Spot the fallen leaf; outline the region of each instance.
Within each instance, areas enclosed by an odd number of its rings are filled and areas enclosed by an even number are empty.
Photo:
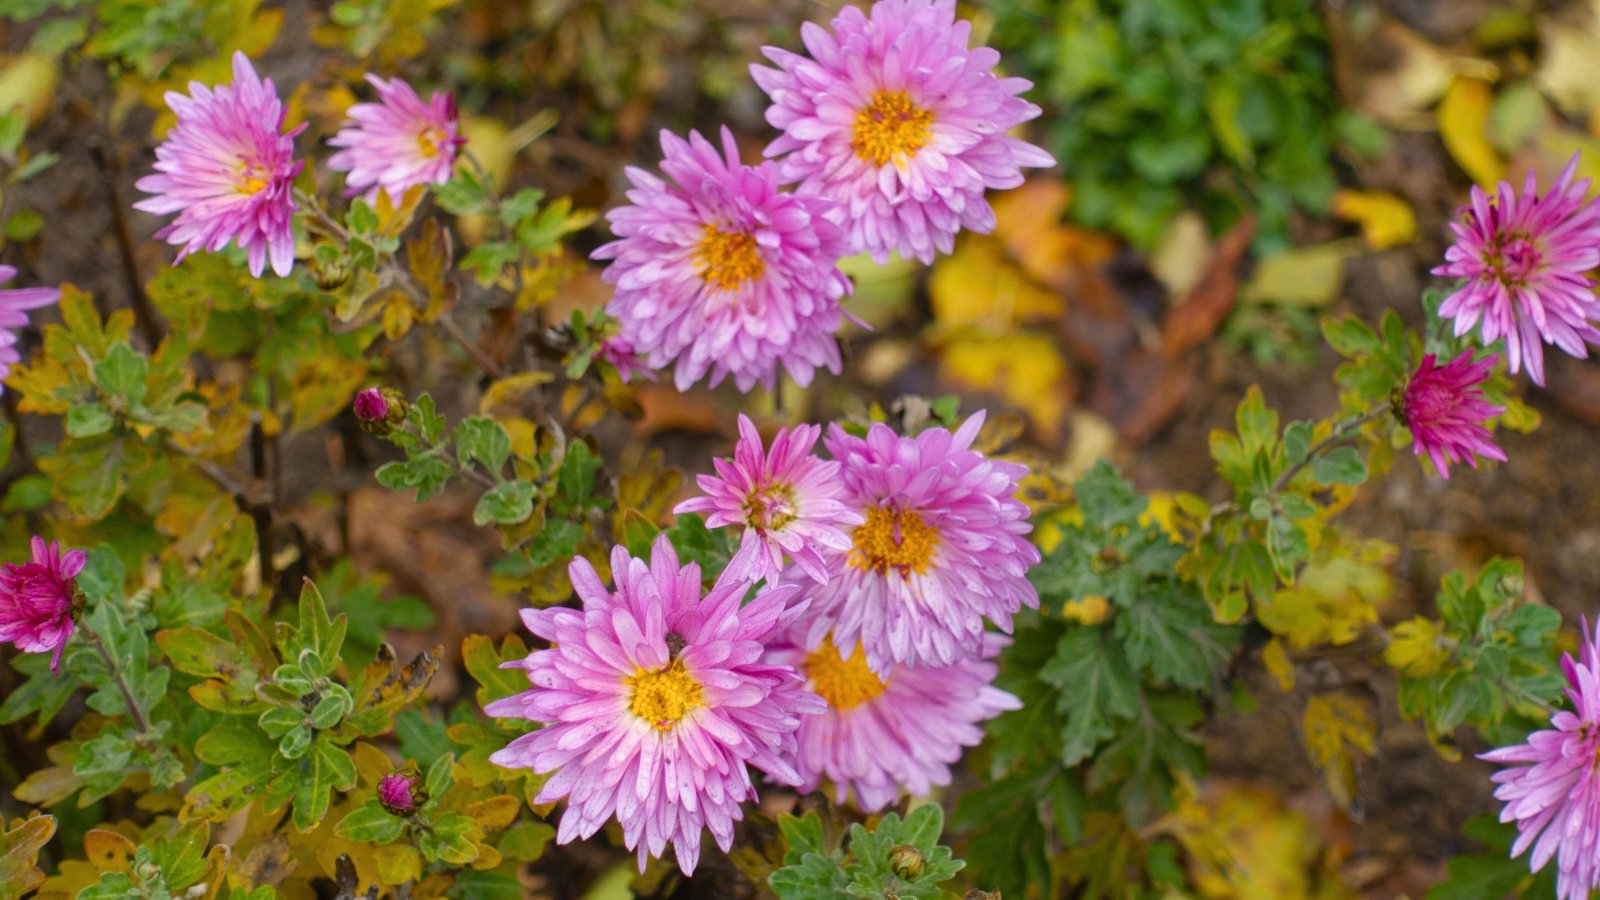
[[[1375,752],[1376,726],[1371,719],[1366,702],[1350,694],[1331,693],[1314,696],[1308,700],[1303,717],[1303,728],[1307,751],[1313,763],[1322,773],[1330,795],[1354,819],[1361,819],[1361,802],[1359,794],[1358,767],[1360,757],[1371,757]]]
[[[1359,251],[1352,239],[1290,250],[1261,261],[1252,279],[1242,290],[1240,299],[1250,303],[1268,303],[1309,308],[1323,308],[1338,299],[1343,283],[1344,260]]]
[[[1055,436],[1072,401],[1070,373],[1057,345],[1048,334],[1019,330],[1000,335],[963,334],[946,344],[942,351],[940,372],[943,378],[963,387],[993,393],[1009,404],[1024,410],[1036,428],[1045,435]]]
[[[1334,217],[1359,224],[1368,248],[1379,251],[1414,242],[1419,237],[1414,209],[1403,199],[1387,191],[1346,189],[1335,193],[1331,207]]]
[[[1196,287],[1207,271],[1214,254],[1208,229],[1203,219],[1197,212],[1187,210],[1173,218],[1151,255],[1149,262],[1151,271],[1166,288],[1172,297],[1186,296]]]
[[[1163,351],[1170,356],[1177,356],[1211,338],[1238,300],[1238,268],[1249,249],[1257,225],[1253,216],[1245,216],[1219,241],[1215,253],[1192,291],[1166,315],[1162,325]]]
[[[1505,163],[1488,139],[1488,125],[1493,96],[1489,83],[1476,78],[1458,77],[1451,85],[1440,104],[1438,112],[1438,127],[1440,136],[1451,156],[1478,185],[1488,190],[1505,177],[1507,169]]]

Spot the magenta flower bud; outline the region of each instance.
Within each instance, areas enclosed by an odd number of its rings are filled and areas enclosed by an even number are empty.
[[[384,775],[379,781],[377,788],[378,801],[387,811],[396,816],[411,817],[421,805],[427,802],[428,796],[424,789],[422,777],[413,770],[402,770]]]
[[[33,562],[0,566],[0,642],[12,642],[20,651],[34,653],[53,651],[51,669],[57,673],[63,649],[74,631],[74,615],[80,605],[80,596],[74,579],[86,564],[86,553],[80,549],[62,553],[55,542],[47,543],[36,535],[31,542]]]
[[[381,436],[403,423],[407,413],[407,406],[402,395],[393,389],[374,386],[359,391],[354,398],[353,412],[365,430]]]

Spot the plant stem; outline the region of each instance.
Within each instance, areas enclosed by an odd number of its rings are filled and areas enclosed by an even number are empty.
[[[404,432],[409,434],[426,447],[425,454],[437,456],[447,461],[458,473],[483,487],[491,489],[497,486],[497,482],[488,475],[471,466],[463,466],[456,460],[444,452],[445,444],[428,442],[408,421],[403,427]]]
[[[141,735],[148,733],[150,729],[149,722],[143,710],[138,706],[130,687],[100,638],[85,619],[80,619],[78,625],[85,637],[104,661],[111,676],[121,692],[130,717],[136,725]]]
[[[1270,494],[1275,495],[1281,491],[1306,467],[1314,462],[1326,450],[1353,437],[1364,424],[1390,412],[1388,405],[1380,405],[1357,417],[1338,424],[1332,430],[1329,435],[1308,449],[1305,458],[1291,466],[1276,479],[1271,488]]]

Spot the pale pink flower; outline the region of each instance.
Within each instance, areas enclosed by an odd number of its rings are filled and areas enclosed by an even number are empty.
[[[923,667],[947,666],[981,653],[986,619],[1009,633],[1013,614],[1024,606],[1036,608],[1040,600],[1026,573],[1041,558],[1038,549],[1025,538],[1031,530],[1028,507],[1015,496],[1026,466],[992,459],[970,448],[985,418],[981,412],[967,419],[955,433],[935,426],[913,437],[899,436],[883,423],[873,424],[864,438],[854,437],[835,424],[824,442],[831,456],[841,462],[845,506],[864,515],[865,522],[852,530],[850,550],[829,553],[826,585],[804,587],[813,605],[807,647],[829,632],[836,646],[848,652],[861,642],[869,668],[881,675],[900,662]],[[810,581],[790,571],[783,576],[783,583]]]
[[[824,218],[833,201],[779,192],[777,168],[770,163],[755,167],[742,164],[732,134],[724,128],[722,153],[696,132],[686,141],[664,131],[661,137],[667,181],[630,166],[628,204],[606,215],[618,239],[595,250],[594,258],[611,260],[602,277],[617,288],[606,310],[621,323],[620,335],[657,370],[676,363],[675,383],[682,391],[709,374],[713,386],[730,374],[741,392],[760,384],[773,387],[780,366],[799,384],[808,385],[817,367],[840,372],[841,360],[835,333],[841,324],[840,302],[852,286],[836,263],[848,251],[841,228]]]
[[[608,590],[586,559],[574,558],[568,571],[583,608],[523,609],[526,627],[553,645],[506,666],[526,669],[533,689],[486,706],[489,716],[531,719],[545,726],[519,738],[489,757],[498,765],[554,775],[541,788],[537,803],[568,799],[556,836],[559,843],[590,837],[614,816],[621,826],[626,847],[637,851],[640,869],[672,843],[682,872],[692,874],[698,859],[702,828],[708,828],[722,850],[730,849],[741,801],[756,798],[749,765],[788,785],[800,780],[792,764],[801,716],[822,712],[822,701],[806,690],[794,669],[761,661],[767,644],[803,612],[804,603],[789,607],[794,588],[772,588],[743,603],[751,582],[747,567],[730,566],[703,597],[698,565],[682,565],[666,536],[659,537],[648,565],[616,547],[610,560],[616,591]]]
[[[1589,180],[1573,182],[1578,158],[1575,154],[1549,193],[1539,197],[1535,175],[1530,169],[1520,196],[1507,181],[1500,182],[1495,200],[1474,186],[1470,204],[1460,211],[1462,219],[1450,225],[1458,240],[1446,251],[1446,263],[1434,269],[1434,274],[1466,280],[1440,307],[1439,316],[1454,320],[1454,334],[1465,335],[1481,322],[1480,337],[1486,346],[1504,338],[1509,371],[1516,373],[1525,365],[1534,384],[1544,385],[1544,343],[1550,343],[1578,359],[1587,357],[1587,344],[1600,343],[1600,332],[1590,323],[1600,317],[1600,302],[1593,293],[1594,281],[1588,274],[1600,264],[1600,201],[1586,201]]]
[[[348,195],[364,193],[367,202],[375,204],[380,188],[398,205],[409,187],[426,184],[443,184],[451,178],[457,153],[467,140],[460,135],[457,109],[451,94],[435,92],[425,104],[410,85],[399,78],[387,80],[368,73],[367,79],[377,90],[379,103],[356,103],[347,111],[348,121],[328,144],[343,148],[328,160],[329,169],[348,172],[346,182]]]
[[[294,159],[294,139],[305,127],[304,123],[283,134],[284,112],[271,79],[260,79],[242,51],[233,56],[234,82],[213,88],[191,81],[189,96],[167,91],[165,99],[178,121],[157,150],[156,173],[137,180],[136,187],[152,196],[135,204],[135,208],[160,215],[178,214],[155,235],[180,249],[178,260],[200,250],[219,251],[231,243],[247,250],[250,272],[259,278],[269,258],[274,272],[283,277],[291,272],[294,256],[292,183],[304,164]]]
[[[987,47],[969,48],[971,22],[955,19],[956,0],[878,0],[867,14],[848,6],[832,21],[832,33],[811,22],[800,33],[810,57],[767,46],[763,51],[778,69],[752,65],[753,79],[772,99],[766,121],[784,133],[767,148],[767,155],[780,158],[784,181],[800,181],[800,191],[827,197],[838,204],[834,217],[847,228],[852,249],[885,263],[891,251],[930,263],[936,252],[950,252],[961,228],[988,234],[997,223],[984,191],[1016,187],[1023,182],[1022,168],[1054,166],[1051,154],[1005,132],[1039,115],[1041,109],[1019,97],[1032,83],[994,74],[1001,55]]]
[[[1557,711],[1550,720],[1554,728],[1533,732],[1525,743],[1480,754],[1480,758],[1507,766],[1491,778],[1499,785],[1493,796],[1505,803],[1499,821],[1516,822],[1520,835],[1510,851],[1513,858],[1531,849],[1530,871],[1540,871],[1553,857],[1557,860],[1557,895],[1560,900],[1586,900],[1600,884],[1600,770],[1595,761],[1600,758],[1600,652],[1600,634],[1592,633],[1585,619],[1579,661],[1566,654],[1561,661],[1574,711]]]
[[[0,380],[7,375],[11,367],[22,360],[16,346],[20,339],[16,330],[26,327],[29,323],[27,311],[50,305],[59,301],[60,289],[39,287],[0,290]],[[12,266],[0,265],[0,283],[8,282],[18,273]]]
[[[806,679],[807,686],[829,704],[825,714],[803,718],[798,735],[796,765],[801,777],[800,791],[814,790],[826,779],[838,804],[853,793],[857,808],[871,814],[897,801],[902,790],[917,798],[951,782],[951,769],[965,749],[983,741],[982,722],[1023,705],[1016,697],[991,685],[998,671],[994,659],[1008,641],[992,632],[984,637],[981,654],[943,666],[894,665],[881,678],[870,670],[861,646],[842,652],[825,634],[810,644],[776,644],[768,659],[797,668]],[[797,641],[806,641],[808,629],[803,621],[789,633]]]
[[[697,483],[704,495],[678,504],[673,513],[707,513],[706,526],[713,528],[736,526],[743,531],[735,559],[752,567],[752,578],[772,578],[782,571],[785,554],[816,582],[825,583],[828,577],[823,554],[847,552],[853,544],[840,527],[861,525],[866,519],[839,501],[844,487],[839,477],[840,463],[820,459],[811,452],[822,430],[817,425],[804,425],[777,431],[769,451],[764,450],[760,435],[748,417],[740,413],[738,421],[740,437],[732,460],[713,460],[717,475],[698,475]]]

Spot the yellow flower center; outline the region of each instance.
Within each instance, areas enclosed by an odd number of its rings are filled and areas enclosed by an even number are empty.
[[[764,271],[764,263],[759,254],[755,239],[752,235],[724,230],[713,224],[706,224],[704,236],[697,246],[695,259],[706,282],[724,291],[731,290],[745,282],[760,277]]]
[[[796,512],[792,492],[786,487],[776,486],[753,492],[746,501],[744,509],[749,524],[761,531],[775,531],[781,529],[796,517]]]
[[[909,156],[925,145],[931,136],[932,112],[917,106],[904,91],[879,91],[874,93],[869,104],[855,113],[852,147],[860,159],[878,166]]]
[[[630,709],[633,713],[648,722],[658,731],[669,731],[689,712],[702,705],[702,687],[686,670],[681,660],[674,659],[666,667],[648,672],[641,669],[622,682],[632,689]]]
[[[813,690],[827,702],[832,709],[842,711],[854,708],[881,695],[887,685],[868,668],[862,645],[859,641],[847,659],[833,643],[830,636],[805,656],[804,665]]]
[[[245,195],[254,195],[265,189],[270,184],[270,179],[264,168],[253,162],[241,160],[239,173],[238,190]]]
[[[923,522],[914,511],[873,508],[866,511],[866,522],[855,528],[852,534],[854,548],[850,555],[850,564],[864,571],[873,571],[882,574],[892,567],[905,577],[909,572],[926,573],[938,544],[938,529]]]
[[[437,129],[430,126],[425,128],[417,136],[418,149],[425,158],[432,159],[437,157],[440,153],[440,146],[446,136]]]

